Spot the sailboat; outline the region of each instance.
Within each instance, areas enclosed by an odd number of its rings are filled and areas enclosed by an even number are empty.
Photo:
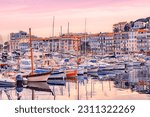
[[[31,28],[29,28],[30,43],[30,50],[31,58],[30,56],[31,62],[31,73],[22,75],[23,78],[27,78],[28,82],[38,82],[47,81],[48,77],[51,73],[51,71],[49,70],[45,70],[45,72],[43,72],[35,73],[34,70],[33,56],[32,47],[31,32]]]

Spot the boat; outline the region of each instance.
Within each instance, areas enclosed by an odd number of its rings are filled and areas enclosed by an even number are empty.
[[[78,66],[79,71],[81,69],[82,69],[85,75],[86,73],[87,75],[87,66],[84,64],[82,64]]]
[[[1,75],[0,78],[0,87],[15,87],[16,85],[16,84],[15,80],[8,78],[6,78]]]
[[[78,67],[77,71],[77,75],[83,75],[85,73],[85,69],[81,67]]]
[[[92,67],[88,68],[87,72],[90,73],[97,73],[99,69],[99,67],[94,66],[90,66]]]
[[[28,82],[38,82],[47,81],[48,77],[51,73],[51,70],[45,70],[45,72],[35,73],[34,70],[33,55],[32,49],[31,34],[31,28],[29,28],[29,32],[30,42],[30,50],[31,58],[30,56],[31,62],[31,73],[25,74],[22,75],[23,79],[24,77],[27,78]]]
[[[25,75],[22,76],[23,78],[27,78],[28,82],[43,82],[47,81],[48,78],[51,73],[51,71],[47,71],[49,72],[41,73],[37,73]]]
[[[77,70],[75,69],[68,69],[70,70],[66,70],[66,77],[69,78],[73,78],[77,76]]]
[[[5,63],[0,62],[0,72],[3,71],[5,71],[8,65],[9,64]]]
[[[0,79],[0,87],[15,87],[16,83],[13,79],[9,79],[5,78],[6,79]]]

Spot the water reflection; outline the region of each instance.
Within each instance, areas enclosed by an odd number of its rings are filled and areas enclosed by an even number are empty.
[[[147,67],[141,67],[140,69],[138,68],[130,70],[128,70],[130,71],[123,74],[120,74],[115,80],[114,82],[115,86],[115,87],[125,89],[132,89],[130,90],[135,91],[141,93],[149,94],[150,92],[150,69]]]
[[[150,69],[146,67],[141,67],[139,68],[131,68],[125,71],[107,71],[107,75],[110,74],[115,73],[115,78],[113,74],[113,78],[110,77],[103,80],[98,77],[86,76],[87,75],[81,76],[76,77],[78,78],[72,78],[64,80],[57,80],[49,81],[48,83],[44,82],[28,83],[27,87],[22,85],[17,85],[17,87],[4,87],[6,88],[1,87],[0,90],[0,99],[3,100],[9,99],[9,100],[13,99],[14,100],[91,100],[112,99],[118,99],[116,100],[123,99],[150,99]]]

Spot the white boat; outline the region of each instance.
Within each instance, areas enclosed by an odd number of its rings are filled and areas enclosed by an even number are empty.
[[[19,64],[20,70],[30,70],[31,72],[31,59],[20,59],[19,63],[20,65]],[[35,66],[34,65],[34,67],[35,67]]]
[[[35,82],[33,81],[38,82],[40,82],[47,81],[49,74],[50,76],[51,70],[44,69],[40,68],[42,69],[36,69],[32,71],[31,66],[31,61],[27,59],[26,61],[26,59],[22,59],[21,62],[20,67],[20,71],[14,75],[12,76],[15,80],[15,78],[17,75],[21,75],[22,77],[27,79],[28,82]]]
[[[97,78],[98,75],[99,67],[96,67],[92,66],[92,67],[87,69],[87,74],[91,75],[92,76],[96,76]]]
[[[131,66],[140,66],[141,64],[141,62],[137,61],[133,61],[125,63],[128,64],[126,65],[130,67]]]
[[[100,61],[99,64],[99,70],[110,70],[114,69],[114,65],[112,64],[110,64],[103,62]]]
[[[8,65],[8,64],[0,61],[0,72],[3,71],[5,71]]]
[[[8,78],[10,77],[6,78],[1,75],[0,76],[0,87],[15,87],[16,85],[16,84],[15,80]]]
[[[86,70],[88,71],[86,72],[91,73],[97,73],[99,69],[99,67],[92,66]]]
[[[15,87],[16,83],[13,79],[9,79],[5,78],[6,79],[0,79],[0,87]]]
[[[47,81],[49,74],[50,76],[51,71],[49,70],[45,70],[44,72],[36,73],[35,74],[34,69],[33,54],[32,47],[31,32],[31,28],[29,28],[29,32],[30,42],[30,51],[31,57],[30,55],[31,63],[31,73],[29,73],[21,76],[24,78],[27,78],[28,82],[36,82]],[[28,67],[28,66],[29,65],[25,66]]]
[[[79,67],[78,67],[77,71],[77,75],[83,75],[85,72],[85,68]]]
[[[48,78],[51,73],[51,71],[44,73],[39,73],[35,74],[37,73],[26,75],[21,76],[24,78],[27,78],[28,82],[42,82],[47,81]]]
[[[101,80],[103,80],[109,76],[105,75],[98,75],[98,79]]]
[[[114,69],[117,70],[121,70],[125,69],[125,64],[116,64]]]
[[[89,67],[85,64],[80,64],[78,67],[79,71],[81,68],[85,75],[87,72],[87,67]]]
[[[146,66],[150,66],[150,57],[146,57],[148,58],[145,58],[145,64]]]

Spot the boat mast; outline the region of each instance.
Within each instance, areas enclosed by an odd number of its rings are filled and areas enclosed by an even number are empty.
[[[87,42],[86,37],[86,17],[85,19],[85,36],[84,34],[85,38],[85,56],[86,54],[86,40]]]
[[[34,67],[33,64],[33,55],[32,46],[31,33],[31,28],[29,28],[29,34],[30,44],[30,48],[31,60],[31,71],[32,69],[31,74],[33,74]]]
[[[52,29],[52,52],[54,52],[54,32],[55,20],[55,16],[53,16]]]
[[[62,26],[60,26],[60,36],[62,36]]]
[[[69,25],[70,25],[68,21],[68,25],[67,32],[69,35]]]
[[[52,29],[52,37],[54,37],[54,30],[55,20],[55,16],[53,16]]]

